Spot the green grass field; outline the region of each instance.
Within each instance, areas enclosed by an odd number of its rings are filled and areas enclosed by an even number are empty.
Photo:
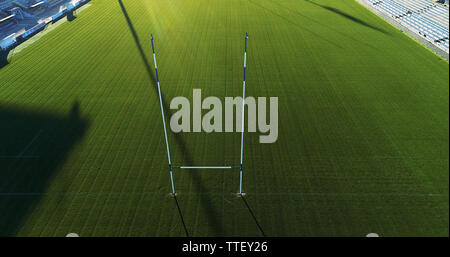
[[[184,1],[112,0],[93,0],[90,7],[80,13],[74,21],[64,23],[13,57],[8,65],[0,69],[0,236],[63,236],[73,231],[83,236],[185,236],[187,228],[189,236],[260,236],[264,234],[268,236],[364,236],[371,232],[386,236],[449,236],[449,64],[353,0],[276,1],[272,0],[188,0]],[[192,97],[193,88],[202,88],[202,96],[240,96],[242,88],[244,32],[249,32],[247,83],[247,96],[279,96],[279,138],[275,144],[259,144],[259,133],[246,133],[244,189],[247,193],[246,202],[236,196],[239,184],[239,173],[235,171],[176,170],[174,177],[178,193],[178,204],[169,196],[170,184],[160,111],[153,67],[150,33],[155,35],[160,79],[166,105],[176,96]],[[238,133],[169,133],[173,163],[180,165],[227,165],[239,163],[240,137]]]

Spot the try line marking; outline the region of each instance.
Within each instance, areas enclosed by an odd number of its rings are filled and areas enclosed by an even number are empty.
[[[38,138],[43,131],[43,129],[40,129],[36,134],[34,137],[21,152],[17,155],[0,155],[0,159],[26,159],[39,158],[39,156],[31,155],[24,155],[26,152],[31,146]]]
[[[91,196],[112,195],[119,196],[142,195],[162,195],[166,196],[168,194],[153,191],[141,192],[121,192],[115,191],[93,192],[85,191],[69,192],[65,192],[60,191],[56,192],[0,192],[0,196]],[[391,196],[396,197],[400,196],[419,197],[439,197],[448,196],[448,194],[442,193],[337,193],[339,192],[331,193],[297,193],[255,193],[251,196],[282,196],[286,195],[293,196],[339,196],[343,197],[356,195],[361,196]],[[221,193],[187,193],[187,192],[182,195],[224,195]]]
[[[0,159],[35,159],[39,158],[39,156],[31,155],[25,155],[21,156],[13,155],[0,155]]]

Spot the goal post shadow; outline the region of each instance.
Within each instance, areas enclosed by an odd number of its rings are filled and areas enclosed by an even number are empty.
[[[159,79],[157,65],[153,34],[151,34],[151,40],[153,55],[157,86],[163,125],[164,135],[166,147],[169,169],[170,179],[171,183],[172,195],[176,200],[176,192],[174,183],[173,172],[174,169],[239,169],[240,173],[239,178],[239,189],[238,196],[244,197],[245,195],[242,189],[243,181],[243,154],[244,135],[245,97],[246,75],[246,67],[247,49],[248,33],[245,33],[244,63],[244,68],[242,102],[241,137],[240,160],[239,165],[221,166],[174,166],[172,163],[167,133],[167,128],[165,119],[163,101]]]

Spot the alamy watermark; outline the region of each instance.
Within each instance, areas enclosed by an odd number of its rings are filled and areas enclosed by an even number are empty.
[[[188,98],[181,96],[173,98],[170,104],[170,109],[177,110],[170,118],[170,125],[171,129],[174,133],[185,132],[242,132],[242,97],[225,97],[223,105],[221,98],[209,96],[202,100],[201,89],[193,89],[192,117],[193,119],[191,123],[191,104]],[[247,118],[247,132],[254,132],[259,131],[262,135],[259,136],[259,143],[273,143],[277,141],[278,135],[278,97],[270,97],[269,100],[265,97],[259,97],[256,99],[251,96],[245,98],[245,115]],[[210,110],[203,115],[202,110]],[[225,119],[223,119],[223,113],[225,113]],[[267,112],[268,105],[270,106]]]

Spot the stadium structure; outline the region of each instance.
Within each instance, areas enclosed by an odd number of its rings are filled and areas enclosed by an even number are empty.
[[[446,6],[436,1],[426,0],[421,1],[411,0],[361,0],[361,2],[378,11],[391,22],[417,39],[418,39],[428,47],[448,60],[449,52],[449,17],[448,0]]]
[[[0,236],[63,237],[219,236],[280,237],[420,237],[449,236],[449,9],[447,0],[63,0],[0,0]],[[276,137],[268,143],[260,140],[271,135],[276,127]]]
[[[54,23],[67,16],[70,20],[73,16],[73,12],[90,0],[0,0],[0,50],[4,53],[1,55],[5,56],[7,52],[29,39],[38,33],[44,30],[49,23]]]

